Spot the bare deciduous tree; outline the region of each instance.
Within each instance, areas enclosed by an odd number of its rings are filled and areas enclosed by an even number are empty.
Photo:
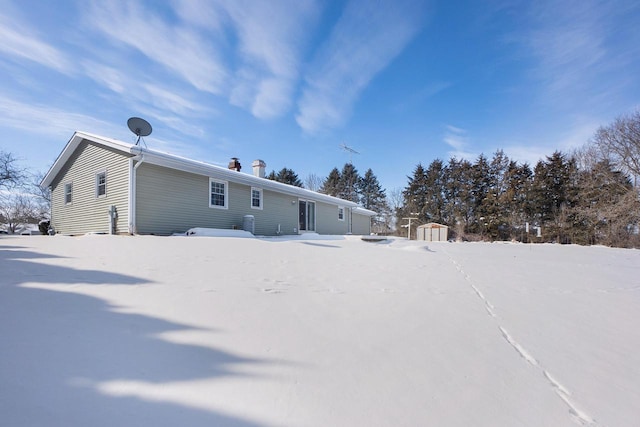
[[[601,160],[607,159],[624,172],[634,177],[635,185],[638,186],[638,177],[640,177],[640,110],[631,114],[618,117],[612,124],[599,128],[596,133],[591,142],[596,148]]]
[[[37,223],[40,219],[40,214],[38,206],[34,202],[32,197],[26,194],[14,192],[10,192],[0,196],[0,216],[2,221],[6,224],[8,233],[13,234],[19,226],[31,223]]]
[[[51,192],[49,187],[42,188],[40,185],[45,174],[41,172],[37,172],[31,176],[31,181],[28,185],[28,191],[31,196],[33,196],[34,204],[37,205],[41,219],[50,218],[51,196]]]
[[[16,158],[9,152],[0,151],[0,189],[9,189],[17,186],[23,183],[26,177],[26,173],[25,170],[18,166]]]
[[[317,175],[313,173],[311,173],[305,178],[304,183],[304,188],[309,189],[309,190],[318,192],[322,187],[324,180],[324,178]]]

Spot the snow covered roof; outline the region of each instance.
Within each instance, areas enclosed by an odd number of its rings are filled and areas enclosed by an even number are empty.
[[[131,144],[118,140],[91,134],[86,132],[76,131],[41,182],[41,187],[49,187],[53,181],[80,143],[85,140],[108,147],[132,156],[144,162],[192,173],[207,176],[220,178],[234,182],[270,190],[302,198],[353,208],[354,213],[367,216],[376,216],[376,212],[364,208],[353,202],[302,188],[259,177],[253,175],[232,170],[219,166]]]
[[[429,223],[423,224],[418,226],[418,228],[448,228],[448,226],[442,224],[431,222]]]

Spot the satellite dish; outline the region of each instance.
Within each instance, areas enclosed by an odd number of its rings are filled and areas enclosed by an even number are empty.
[[[141,118],[135,117],[130,117],[127,122],[129,129],[138,137],[136,141],[137,146],[141,138],[150,135],[152,131],[151,125],[145,120]]]

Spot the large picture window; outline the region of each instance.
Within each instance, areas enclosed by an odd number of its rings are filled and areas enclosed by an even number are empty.
[[[222,181],[210,178],[210,202],[209,206],[214,208],[228,209],[228,181]]]
[[[105,197],[106,195],[106,172],[103,171],[96,174],[96,197]]]
[[[256,209],[262,209],[263,207],[263,193],[262,189],[252,187],[251,190],[251,208]]]

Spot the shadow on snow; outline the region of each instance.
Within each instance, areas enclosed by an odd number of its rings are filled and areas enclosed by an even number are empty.
[[[77,425],[106,426],[122,425],[151,426],[258,426],[255,422],[185,405],[103,394],[96,386],[107,381],[131,381],[157,385],[167,382],[209,379],[242,375],[233,371],[234,367],[249,364],[259,364],[263,361],[241,357],[228,352],[194,345],[172,343],[155,337],[168,331],[187,330],[195,328],[144,315],[113,312],[114,307],[102,299],[73,293],[27,287],[23,284],[55,283],[60,284],[96,283],[112,285],[131,285],[149,283],[142,279],[126,275],[48,265],[38,262],[38,258],[53,258],[47,255],[0,246],[0,332],[3,342],[0,348],[0,412],[6,425],[46,425],[50,426]]]

